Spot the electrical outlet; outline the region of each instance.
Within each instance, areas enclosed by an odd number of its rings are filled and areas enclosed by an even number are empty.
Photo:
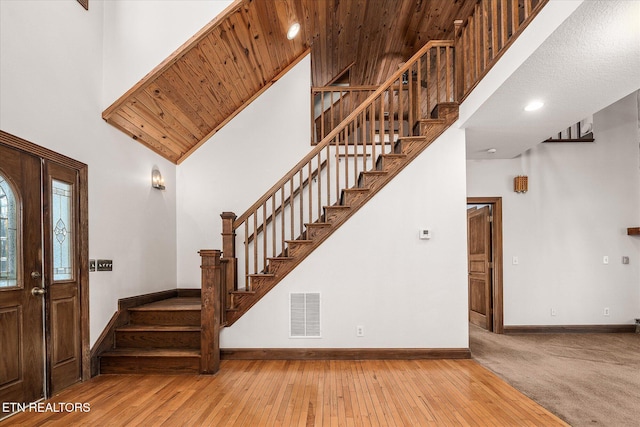
[[[609,264],[609,257],[607,256],[603,256],[603,264]]]
[[[357,326],[356,329],[356,336],[359,337],[364,337],[364,327],[362,326]]]
[[[550,311],[550,315],[552,316],[556,316],[557,314],[557,310],[555,308],[551,308]]]
[[[512,265],[518,265],[519,263],[519,261],[518,256],[513,256],[512,259]]]
[[[610,309],[607,307],[605,307],[603,311],[603,315],[605,316],[609,316],[610,314]]]
[[[89,262],[89,271],[91,272],[95,272],[96,270],[96,260],[94,259],[90,259]]]
[[[623,256],[622,259],[622,264],[626,264],[625,265],[630,263],[630,260],[628,256]]]

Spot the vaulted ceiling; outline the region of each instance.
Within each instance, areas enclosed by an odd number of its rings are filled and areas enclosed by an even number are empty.
[[[103,119],[171,161],[179,163],[192,153],[247,105],[284,74],[310,50],[312,67],[312,86],[324,86],[348,69],[350,85],[373,85],[382,83],[406,60],[429,40],[451,38],[454,20],[466,18],[477,1],[473,0],[237,0],[107,109],[103,113]],[[293,22],[300,22],[301,31],[294,39],[287,40],[286,31]]]

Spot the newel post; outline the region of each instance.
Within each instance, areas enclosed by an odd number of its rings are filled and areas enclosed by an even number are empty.
[[[220,290],[222,285],[221,280],[221,271],[220,250],[201,250],[199,253],[201,257],[201,298],[202,302],[201,317],[201,351],[200,374],[214,374],[219,370],[220,360],[220,349],[219,345],[221,305]]]
[[[234,227],[234,222],[237,217],[234,212],[224,212],[221,214],[222,222],[222,247],[223,257],[226,261],[226,273],[223,293],[225,296],[224,300],[225,308],[231,308],[231,292],[236,290],[237,276],[237,263],[235,243],[236,243],[236,235]]]
[[[463,28],[463,20],[454,20],[454,68],[454,76],[455,84],[454,82],[455,97],[454,101],[460,103],[464,95],[464,63],[463,59],[464,53],[463,38],[462,34]]]

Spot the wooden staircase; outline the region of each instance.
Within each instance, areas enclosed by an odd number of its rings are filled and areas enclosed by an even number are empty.
[[[279,256],[268,257],[265,267],[261,272],[248,275],[248,285],[246,289],[229,291],[231,295],[231,303],[225,309],[224,318],[226,326],[230,326],[244,314],[336,230],[351,217],[382,188],[444,132],[458,118],[458,104],[453,102],[445,102],[437,105],[432,111],[431,117],[417,120],[414,127],[414,136],[400,138],[393,145],[393,149],[387,153],[382,153],[377,156],[374,169],[359,172],[358,179],[352,187],[341,190],[339,199],[335,204],[323,207],[323,213],[316,221],[304,224],[304,229],[297,239],[285,240],[285,248]]]
[[[201,299],[197,297],[175,297],[128,309],[130,323],[115,329],[115,348],[100,354],[99,361],[101,374],[196,374],[200,373],[201,321]]]

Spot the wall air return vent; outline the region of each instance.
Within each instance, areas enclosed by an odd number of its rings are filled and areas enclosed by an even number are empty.
[[[321,338],[320,315],[320,293],[290,293],[290,338]]]

